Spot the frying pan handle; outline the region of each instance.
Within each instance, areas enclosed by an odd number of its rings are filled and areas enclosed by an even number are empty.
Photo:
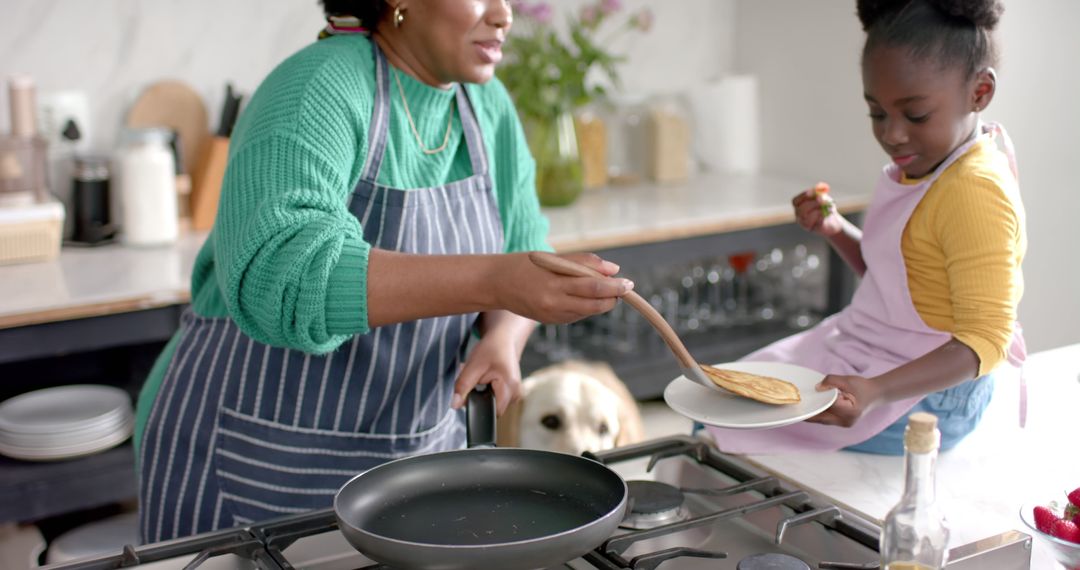
[[[486,384],[478,384],[468,395],[466,403],[466,430],[467,444],[468,448],[479,447],[494,447],[496,439],[496,402],[493,390]]]

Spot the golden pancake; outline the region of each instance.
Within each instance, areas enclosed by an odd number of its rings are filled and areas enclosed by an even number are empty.
[[[801,402],[801,397],[798,388],[792,383],[772,377],[703,365],[701,368],[712,381],[721,388],[743,397],[770,404],[791,404]]]

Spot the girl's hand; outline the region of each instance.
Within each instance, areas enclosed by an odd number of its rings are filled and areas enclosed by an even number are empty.
[[[629,279],[609,277],[618,272],[619,266],[590,253],[567,254],[563,257],[592,268],[607,276],[602,278],[564,276],[537,266],[529,258],[527,253],[502,255],[495,274],[489,276],[489,281],[495,285],[498,305],[521,316],[545,323],[566,323],[611,310],[619,298],[633,289],[633,284]]]
[[[835,402],[826,410],[807,420],[809,422],[845,427],[852,427],[869,410],[877,405],[882,397],[878,383],[871,379],[855,376],[829,375],[816,387],[819,392],[832,388],[837,388],[840,392]]]
[[[478,384],[490,384],[490,388],[494,390],[498,415],[502,415],[510,403],[520,398],[521,392],[520,351],[510,336],[502,334],[488,334],[481,339],[468,356],[455,383],[454,394],[451,404],[452,409],[459,409],[464,404],[465,396]]]
[[[792,199],[796,220],[800,226],[809,231],[827,237],[833,236],[841,232],[843,225],[843,219],[838,212],[832,199],[828,194],[827,190],[821,191],[822,182],[819,185],[799,193]]]

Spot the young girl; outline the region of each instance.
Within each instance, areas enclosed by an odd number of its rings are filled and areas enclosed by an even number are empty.
[[[908,413],[922,410],[939,415],[943,449],[949,449],[975,428],[993,390],[992,370],[1006,360],[1018,365],[1024,358],[1023,341],[1015,317],[1023,286],[1021,263],[1026,247],[1024,211],[1020,199],[1011,143],[1001,126],[981,124],[979,114],[992,100],[996,87],[996,49],[992,32],[1003,10],[1000,0],[857,0],[857,12],[867,36],[862,55],[863,85],[874,137],[891,159],[880,176],[862,231],[831,209],[829,199],[809,189],[793,198],[797,220],[806,230],[823,235],[862,279],[850,306],[809,331],[790,337],[747,356],[745,360],[791,362],[828,374],[818,389],[838,388],[840,395],[830,408],[806,422],[773,430],[743,431],[708,428],[721,450],[739,453],[770,453],[845,449],[888,454],[903,454],[902,434]],[[994,141],[999,138],[1005,150],[999,151]]]

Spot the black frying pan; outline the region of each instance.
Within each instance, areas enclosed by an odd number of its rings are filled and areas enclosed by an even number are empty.
[[[585,554],[611,536],[623,518],[627,502],[627,486],[619,476],[601,463],[582,457],[553,452],[513,448],[474,447],[478,442],[490,446],[495,439],[494,398],[490,390],[470,393],[468,409],[468,449],[398,459],[367,471],[348,481],[335,496],[334,506],[340,529],[351,545],[373,560],[397,568],[440,570],[483,568],[506,570],[526,570],[561,564]]]

